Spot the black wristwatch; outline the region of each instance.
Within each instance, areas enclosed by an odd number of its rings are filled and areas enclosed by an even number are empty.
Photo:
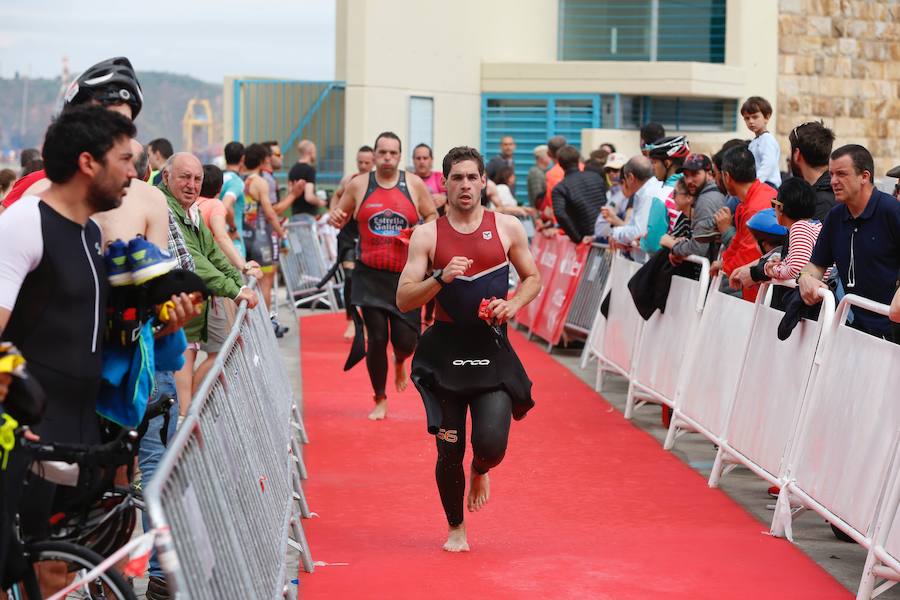
[[[441,269],[436,269],[433,271],[432,278],[434,279],[438,282],[441,287],[443,287],[447,284],[443,281],[442,276],[443,270]]]

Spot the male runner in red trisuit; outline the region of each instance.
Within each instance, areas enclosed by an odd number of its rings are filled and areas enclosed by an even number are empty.
[[[421,221],[429,222],[437,217],[431,194],[418,176],[398,169],[402,145],[395,133],[385,132],[377,137],[374,145],[376,170],[367,177],[361,175],[351,180],[331,216],[330,224],[342,228],[351,214],[357,219],[359,230],[359,251],[354,273],[351,304],[361,308],[367,336],[367,344],[364,355],[374,391],[375,409],[368,415],[371,420],[385,419],[387,409],[386,382],[388,369],[387,346],[389,338],[394,351],[395,385],[398,392],[406,389],[408,381],[404,362],[413,353],[418,339],[421,316],[421,310],[405,312],[398,310],[395,300],[400,271],[406,263],[409,231]],[[362,326],[357,322],[356,338],[344,370],[356,364],[363,356]],[[351,318],[360,319],[353,310]]]
[[[436,480],[449,526],[448,539],[443,548],[451,553],[469,550],[463,518],[465,431],[467,407],[471,410],[473,459],[467,507],[471,511],[479,511],[489,498],[488,470],[498,465],[505,454],[511,418],[521,419],[534,404],[531,398],[531,383],[506,336],[506,322],[537,296],[542,284],[522,225],[516,217],[485,210],[480,201],[485,182],[483,158],[478,151],[467,147],[453,148],[442,161],[447,191],[447,215],[415,229],[411,239],[408,259],[397,290],[397,305],[401,311],[410,311],[436,298],[435,325],[424,333],[412,362],[412,379],[424,400],[429,433],[436,434],[437,452]],[[507,300],[510,261],[522,279],[517,294]],[[478,317],[482,299],[490,299],[485,316],[490,324]]]

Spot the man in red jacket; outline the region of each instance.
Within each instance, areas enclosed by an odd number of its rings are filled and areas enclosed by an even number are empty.
[[[712,267],[716,270],[721,269],[728,276],[739,270],[731,280],[733,288],[739,283],[742,288],[742,297],[750,302],[755,301],[758,290],[758,286],[749,275],[749,270],[741,268],[750,263],[755,263],[761,256],[756,240],[747,226],[747,221],[759,211],[770,207],[772,201],[777,195],[776,190],[757,179],[754,157],[747,147],[742,145],[728,150],[722,160],[722,170],[724,183],[728,193],[740,199],[734,216],[735,236],[723,253],[721,262],[717,261]],[[716,214],[717,221],[728,220],[731,214],[727,207],[722,207]]]

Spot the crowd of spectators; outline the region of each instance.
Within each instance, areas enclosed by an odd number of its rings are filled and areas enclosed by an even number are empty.
[[[565,235],[574,243],[601,242],[642,264],[657,252],[664,252],[676,266],[692,255],[708,259],[712,276],[722,273],[720,291],[754,302],[762,281],[794,279],[808,304],[818,303],[817,289],[826,285],[839,299],[850,292],[892,306],[891,320],[900,321],[900,201],[900,182],[891,196],[874,188],[875,170],[871,154],[862,146],[848,145],[834,149],[835,133],[816,120],[794,126],[786,138],[790,148],[787,173],[780,173],[781,153],[778,141],[768,129],[773,107],[765,98],[754,96],[745,101],[739,110],[752,139],[730,139],[710,155],[693,152],[685,135],[667,136],[663,124],[649,122],[639,130],[641,153],[629,158],[617,152],[613,143],[603,143],[584,157],[560,135],[533,149],[535,162],[528,172],[527,199],[538,212],[537,230],[543,235]],[[848,323],[858,329],[900,343],[900,335],[887,318],[855,308]],[[772,305],[780,309],[783,290],[776,291]],[[889,177],[900,177],[900,165],[885,174]],[[502,148],[514,147],[514,140],[506,135]],[[492,162],[499,168],[506,156],[505,151]]]

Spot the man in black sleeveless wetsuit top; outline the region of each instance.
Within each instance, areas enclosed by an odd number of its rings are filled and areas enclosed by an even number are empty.
[[[397,292],[397,305],[402,312],[412,310],[436,298],[435,325],[424,333],[413,359],[411,378],[424,400],[429,433],[436,435],[437,451],[436,480],[450,530],[444,549],[453,552],[469,550],[463,518],[465,433],[467,408],[472,414],[472,458],[467,510],[478,511],[489,499],[488,470],[498,465],[505,454],[511,418],[521,419],[534,404],[529,380],[506,336],[506,322],[537,296],[542,284],[521,222],[514,217],[486,210],[479,202],[485,183],[483,157],[473,148],[459,147],[450,151],[442,162],[447,191],[447,215],[416,229],[412,236],[406,265],[401,275]],[[507,299],[510,262],[521,277],[521,285],[514,297]],[[491,325],[479,317],[479,307],[484,299],[490,300],[487,310]]]

